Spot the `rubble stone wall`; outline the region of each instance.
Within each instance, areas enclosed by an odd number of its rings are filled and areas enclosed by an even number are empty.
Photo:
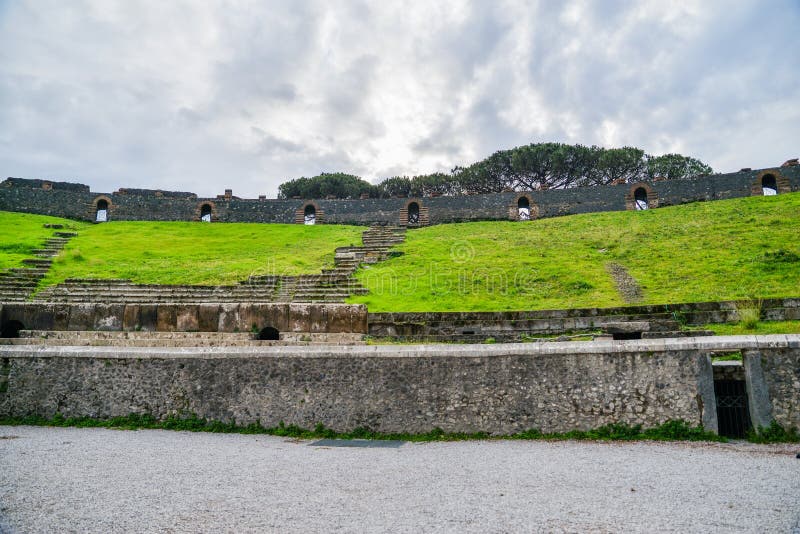
[[[593,428],[613,422],[654,426],[673,418],[717,430],[711,352],[741,350],[747,359],[756,350],[762,363],[763,383],[755,385],[768,392],[773,412],[782,424],[797,424],[800,336],[789,336],[743,336],[635,341],[579,342],[552,344],[228,348],[224,349],[149,349],[141,348],[0,346],[3,387],[0,391],[0,415],[83,416],[105,418],[139,412],[162,418],[170,414],[196,414],[201,417],[244,424],[257,421],[269,428],[282,422],[309,428],[321,423],[339,432],[365,426],[383,432],[427,432],[437,427],[450,432],[488,432],[502,435],[536,427],[546,432]]]
[[[326,224],[401,224],[411,198],[341,200],[312,199],[241,199],[229,194],[213,198],[198,198],[194,193],[136,189],[121,189],[114,193],[95,193],[82,184],[11,178],[0,183],[0,210],[24,212],[94,221],[96,201],[101,197],[109,201],[108,220],[199,221],[203,203],[212,206],[214,222],[296,223],[305,206],[313,202],[316,209],[325,216],[318,222]],[[744,171],[686,179],[527,192],[532,214],[539,217],[550,217],[573,214],[631,209],[630,197],[634,189],[641,186],[652,193],[653,205],[664,206],[750,196],[760,193],[760,177],[767,173],[773,174],[781,185],[780,192],[800,191],[800,166]],[[414,199],[425,213],[425,224],[485,220],[508,220],[516,217],[515,205],[521,193],[519,192]]]

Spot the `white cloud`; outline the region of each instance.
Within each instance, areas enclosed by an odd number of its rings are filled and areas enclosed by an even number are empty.
[[[502,148],[539,141],[638,146],[654,153],[678,151],[700,158],[721,171],[773,165],[798,155],[800,75],[794,65],[800,54],[800,40],[796,36],[800,8],[790,0],[762,3],[709,1],[619,3],[446,2],[393,3],[347,2],[140,2],[103,0],[67,3],[39,1],[0,4],[0,27],[5,45],[0,51],[0,174],[80,181],[105,192],[121,187],[171,188],[212,196],[231,186],[239,196],[274,195],[283,180],[325,171],[348,171],[374,180],[392,175],[431,172],[469,163]]]

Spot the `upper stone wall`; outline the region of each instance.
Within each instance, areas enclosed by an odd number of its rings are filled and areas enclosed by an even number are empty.
[[[481,220],[516,220],[518,199],[524,195],[530,203],[532,218],[633,209],[634,191],[640,187],[646,190],[650,207],[684,204],[690,202],[720,200],[761,194],[761,178],[768,174],[774,175],[780,193],[800,191],[800,165],[776,168],[744,171],[679,180],[671,180],[567,189],[444,197],[339,200],[265,199],[241,199],[233,196],[230,190],[215,198],[197,198],[194,193],[136,189],[121,189],[115,193],[107,194],[90,192],[89,187],[81,184],[10,178],[0,184],[0,210],[34,213],[94,221],[97,203],[101,200],[108,202],[108,220],[198,221],[204,204],[210,207],[213,221],[228,222],[294,223],[302,220],[306,205],[314,205],[318,224],[406,224],[409,204],[416,202],[420,209],[420,221],[422,225]]]

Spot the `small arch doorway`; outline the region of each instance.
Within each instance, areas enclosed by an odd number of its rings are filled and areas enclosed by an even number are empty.
[[[10,320],[3,324],[0,330],[0,338],[20,338],[20,331],[25,329],[24,325],[20,321],[14,320]]]
[[[420,205],[416,202],[411,202],[408,206],[408,225],[419,225],[420,221]]]
[[[531,219],[530,210],[530,202],[527,197],[519,197],[517,204],[518,214],[518,220],[523,221],[528,221]]]
[[[770,174],[768,174],[763,176],[762,181],[762,192],[763,196],[773,196],[778,194],[778,189],[776,177]]]
[[[258,336],[258,340],[279,340],[280,338],[279,332],[276,328],[272,327],[265,327],[260,330]]]
[[[304,225],[315,225],[316,219],[316,210],[314,206],[309,204],[305,207],[304,212]]]
[[[201,208],[200,220],[203,222],[207,222],[210,223],[212,220],[212,207],[208,204],[203,204]]]
[[[640,187],[635,190],[634,195],[634,204],[636,210],[647,210],[649,206],[648,201],[648,197],[647,192],[644,188]]]
[[[100,199],[96,205],[96,209],[95,222],[106,222],[108,219],[108,211],[109,203],[104,199]]]

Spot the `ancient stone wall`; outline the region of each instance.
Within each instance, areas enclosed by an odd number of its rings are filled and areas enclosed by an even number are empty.
[[[85,331],[93,330],[106,331],[150,331],[249,332],[271,327],[281,332],[326,333],[367,333],[367,311],[365,305],[329,304],[301,304],[279,303],[257,304],[155,304],[151,305],[63,304],[15,304],[0,305],[0,325],[17,320],[26,330]]]
[[[734,300],[702,303],[684,303],[664,305],[646,305],[604,308],[491,312],[393,312],[369,314],[369,333],[374,336],[385,336],[417,339],[438,336],[494,336],[499,333],[512,334],[561,334],[566,332],[599,329],[607,322],[634,321],[670,320],[685,324],[700,325],[715,323],[738,322],[737,304]],[[766,299],[761,301],[761,319],[771,321],[800,320],[800,298]]]
[[[0,210],[26,212],[85,220],[94,220],[96,202],[101,196],[109,201],[108,220],[131,220],[190,221],[199,220],[202,204],[213,205],[213,221],[229,222],[297,223],[297,214],[313,200],[241,199],[228,194],[215,198],[198,198],[192,193],[123,188],[115,193],[92,193],[86,185],[10,178],[0,184]],[[759,179],[766,174],[774,174],[780,186],[780,192],[800,191],[800,166],[704,176],[691,179],[528,192],[532,213],[539,217],[549,217],[572,214],[632,209],[630,199],[633,189],[641,185],[653,193],[653,206],[666,206],[698,201],[707,201],[749,196],[760,193]],[[464,221],[516,219],[514,207],[520,193],[505,193],[451,197],[435,197],[415,199],[424,213],[424,225]],[[321,215],[318,222],[328,224],[401,224],[410,199],[404,198],[384,199],[332,200],[317,199],[312,202]]]
[[[794,341],[793,346],[795,350],[756,350],[744,353],[745,361],[749,358],[757,359],[763,376],[766,399],[760,399],[768,405],[764,408],[765,416],[759,423],[760,426],[767,426],[772,418],[785,428],[793,427],[800,430],[800,342]]]
[[[0,392],[0,415],[12,416],[61,414],[104,418],[138,412],[162,418],[170,414],[194,413],[202,417],[245,424],[257,421],[268,428],[282,422],[309,428],[321,423],[340,432],[364,426],[384,432],[423,432],[438,427],[447,431],[511,433],[537,427],[545,432],[592,428],[614,422],[652,426],[677,418],[716,431],[717,425],[710,352],[722,350],[758,351],[764,362],[763,375],[774,411],[782,424],[797,423],[798,390],[790,381],[798,379],[797,368],[800,357],[800,336],[783,336],[674,339],[645,341],[502,345],[237,348],[213,350],[85,347],[81,348],[13,346],[0,347],[4,387]],[[785,376],[777,370],[788,368],[795,374]]]

